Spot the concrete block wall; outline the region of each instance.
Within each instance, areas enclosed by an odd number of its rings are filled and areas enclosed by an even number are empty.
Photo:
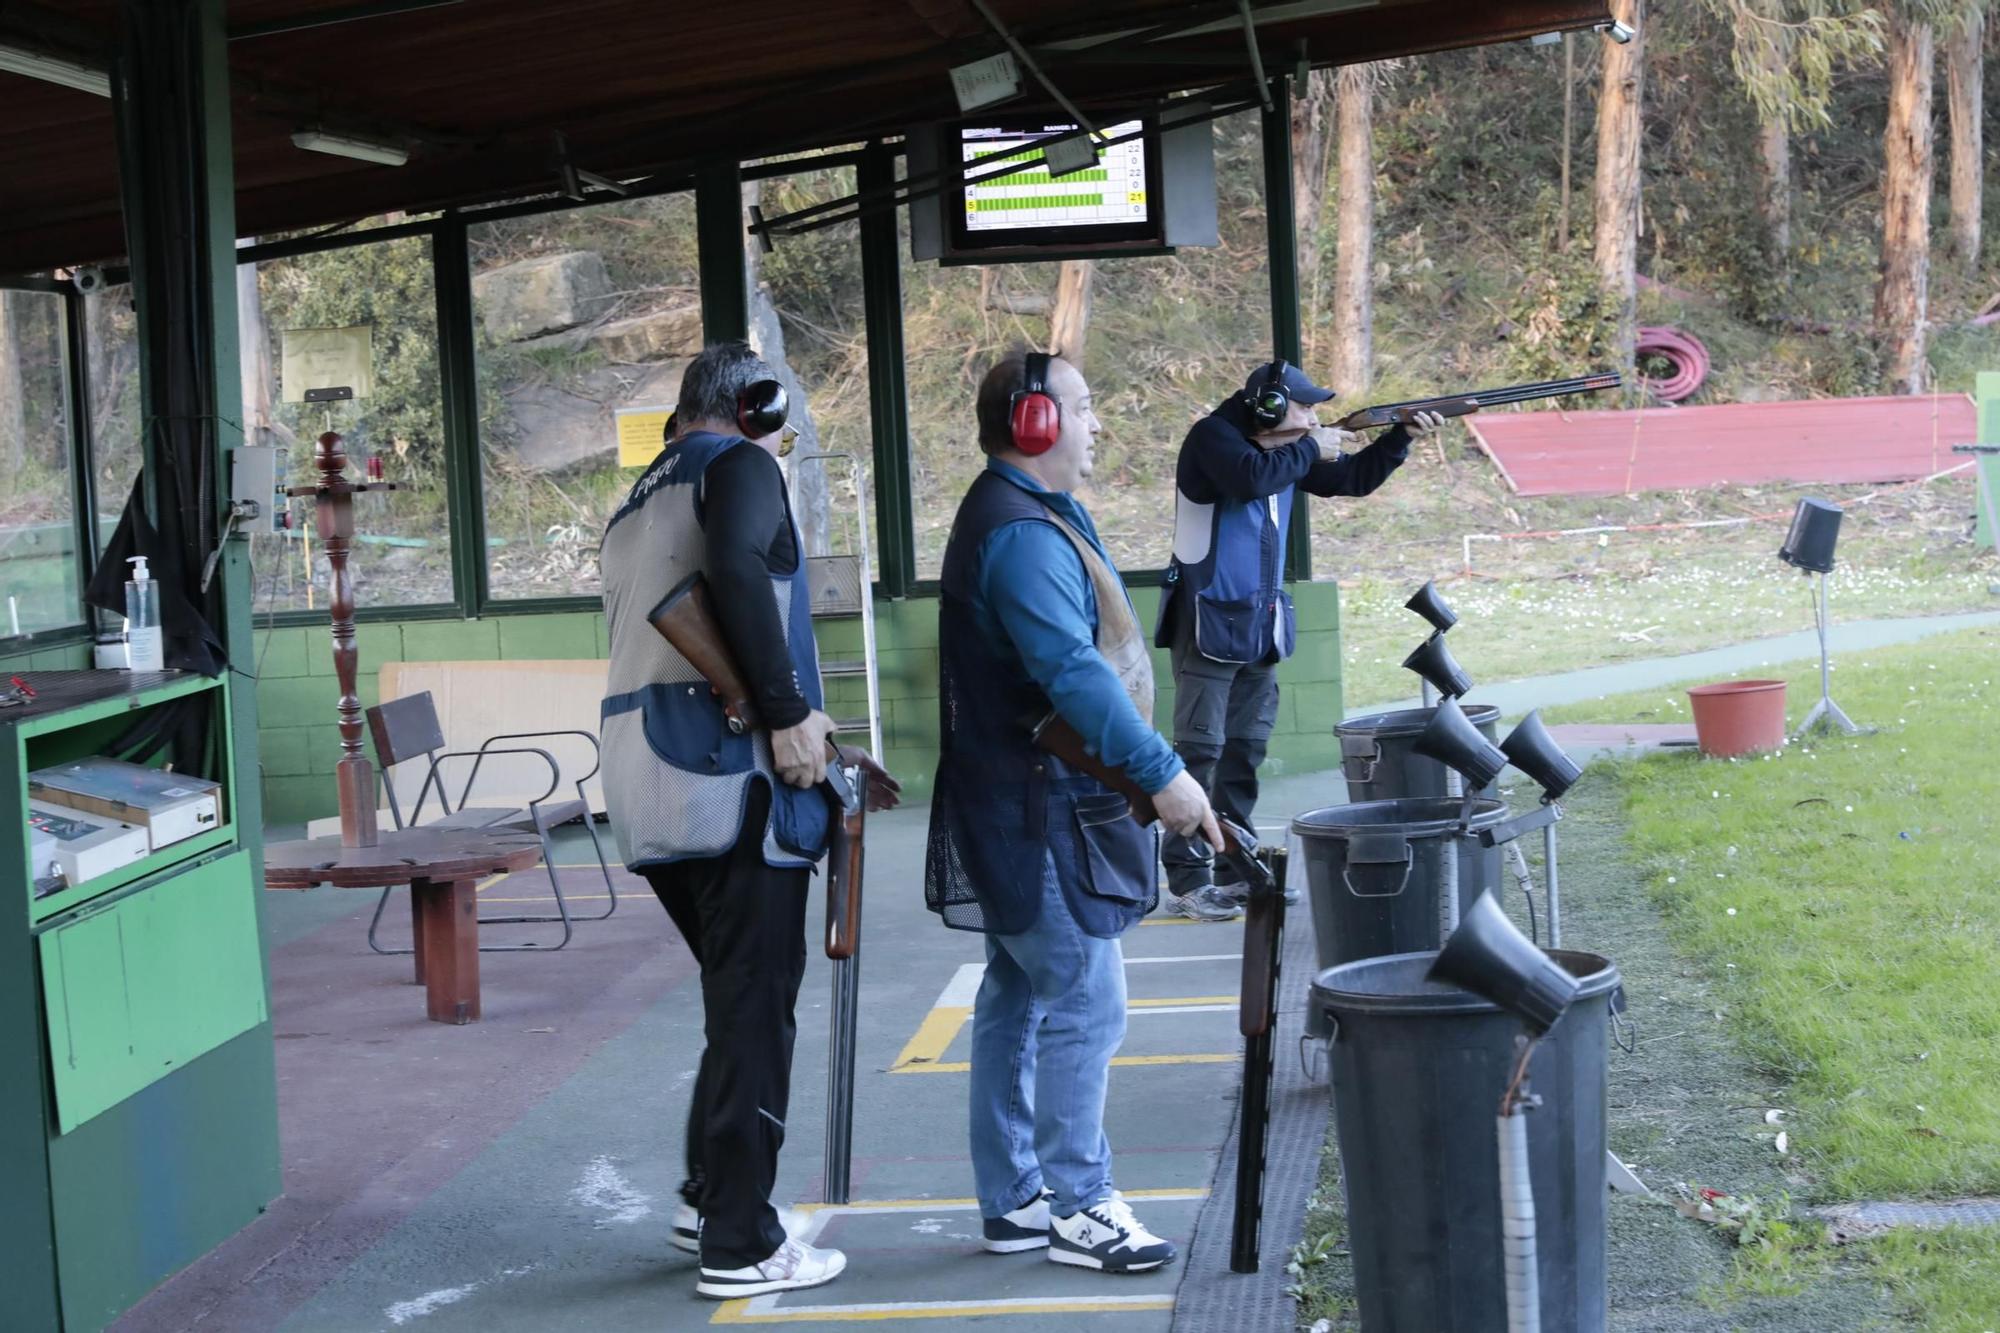
[[[258,634],[259,745],[267,821],[290,824],[335,813],[332,769],[340,752],[333,717],[337,696],[327,629],[291,626]],[[359,630],[360,690],[364,707],[380,702],[377,673],[384,662],[605,657],[609,649],[603,615],[578,612],[361,625]],[[928,597],[877,603],[877,641],[886,762],[916,801],[928,796],[938,745],[937,599]],[[1338,590],[1331,582],[1292,585],[1298,609],[1299,649],[1279,670],[1283,695],[1265,772],[1275,775],[1336,767],[1340,758],[1333,728],[1341,713]],[[820,650],[824,658],[860,658],[862,649],[860,620],[820,621]],[[841,718],[866,714],[865,685],[854,677],[829,680],[828,711]],[[1160,693],[1155,722],[1170,733],[1174,694],[1165,652],[1154,652]],[[1135,589],[1134,600],[1142,625],[1150,629],[1157,607],[1157,589]]]

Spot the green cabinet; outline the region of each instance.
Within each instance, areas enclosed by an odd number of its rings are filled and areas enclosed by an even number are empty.
[[[275,1066],[258,918],[261,875],[255,840],[237,821],[229,681],[175,673],[50,672],[27,676],[42,692],[35,707],[0,711],[0,1331],[95,1330],[106,1326],[155,1287],[255,1218],[280,1191]],[[124,753],[134,737],[173,728],[222,786],[222,826],[161,848],[136,863],[37,898],[26,878],[27,772],[92,753]]]
[[[148,891],[119,899],[100,910],[84,910],[39,937],[43,1000],[59,1131],[63,1134],[268,1018],[249,855],[240,850],[173,875]]]

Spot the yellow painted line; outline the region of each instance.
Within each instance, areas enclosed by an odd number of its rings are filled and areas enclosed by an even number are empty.
[[[1130,1067],[1193,1064],[1233,1063],[1239,1058],[1236,1054],[1204,1053],[1194,1054],[1114,1057],[1110,1062],[1113,1067]],[[890,1069],[890,1073],[968,1073],[971,1068],[970,1062],[947,1062]]]
[[[932,1304],[885,1304],[854,1306],[804,1306],[751,1312],[751,1300],[726,1301],[711,1318],[711,1325],[734,1325],[797,1322],[870,1322],[884,1320],[942,1319],[1049,1314],[1095,1314],[1173,1310],[1173,1296],[1144,1296],[1051,1300],[1033,1299],[987,1302],[959,1302]]]
[[[971,1006],[940,1006],[929,1011],[919,1028],[897,1057],[889,1072],[904,1072],[911,1067],[933,1063],[940,1060],[972,1013]]]
[[[1148,917],[1138,923],[1140,927],[1162,927],[1218,925],[1241,925],[1241,919],[1237,918],[1224,922],[1207,922],[1179,916],[1163,916],[1159,917]]]

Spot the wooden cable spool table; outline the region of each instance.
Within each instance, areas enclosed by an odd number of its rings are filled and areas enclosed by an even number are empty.
[[[265,847],[266,886],[273,890],[303,890],[322,884],[338,888],[377,888],[408,883],[412,894],[415,981],[427,987],[427,1013],[430,1020],[451,1024],[467,1024],[481,1018],[476,885],[482,877],[526,868],[540,859],[543,848],[534,833],[466,829],[381,830],[373,846],[346,846],[338,836],[273,843]]]

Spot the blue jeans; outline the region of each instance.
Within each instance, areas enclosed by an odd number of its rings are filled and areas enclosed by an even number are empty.
[[[986,935],[987,965],[972,1020],[970,1143],[978,1200],[984,1217],[997,1217],[1031,1202],[1045,1186],[1052,1191],[1054,1212],[1067,1216],[1112,1192],[1111,1149],[1102,1127],[1111,1058],[1121,1044],[1126,1028],[1127,991],[1120,942],[1088,935],[1078,925],[1058,886],[1052,859],[1044,859],[1040,915],[1029,929],[1016,935]]]

